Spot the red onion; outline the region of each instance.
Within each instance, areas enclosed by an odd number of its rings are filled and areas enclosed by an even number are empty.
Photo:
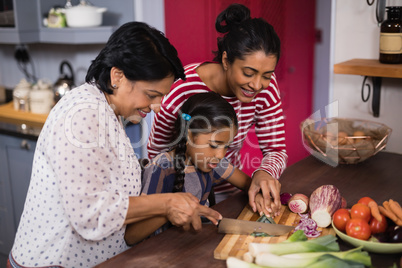
[[[283,193],[281,193],[280,196],[280,200],[282,205],[287,205],[292,196],[292,194],[285,192]]]
[[[301,214],[299,212],[299,214],[301,218],[299,224],[295,227],[295,231],[300,230],[302,230],[305,234],[306,236],[310,238],[314,238],[319,236],[321,235],[321,231],[318,231],[317,228],[317,223],[312,219],[310,217],[309,213]]]

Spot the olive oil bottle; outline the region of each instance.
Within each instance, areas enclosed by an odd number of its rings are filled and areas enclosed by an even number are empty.
[[[380,55],[379,60],[381,63],[394,64],[402,63],[402,24],[401,18],[402,6],[386,6],[387,14],[387,20],[381,23],[380,42]]]

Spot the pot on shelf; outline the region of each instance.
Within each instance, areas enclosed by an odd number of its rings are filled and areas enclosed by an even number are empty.
[[[107,8],[102,7],[98,7],[90,5],[85,1],[81,1],[79,5],[74,6],[65,8],[64,11],[66,17],[67,27],[92,27],[101,26],[103,18],[103,13],[107,11]]]
[[[75,88],[73,70],[69,62],[65,61],[63,61],[60,66],[60,76],[53,86],[54,100],[56,104],[68,91],[70,91],[74,86]],[[69,70],[70,74],[70,76],[63,71],[66,66]]]

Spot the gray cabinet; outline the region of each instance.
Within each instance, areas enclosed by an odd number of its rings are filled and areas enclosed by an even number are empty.
[[[6,27],[0,27],[0,43],[7,44],[30,43],[38,41],[38,23],[39,19],[37,9],[37,1],[28,1],[12,0],[13,6],[13,10],[14,26]]]
[[[101,44],[106,43],[109,37],[114,30],[124,23],[134,20],[134,0],[121,0],[117,2],[108,0],[91,0],[90,2],[95,6],[102,7],[106,7],[107,11],[103,15],[103,22],[101,26],[97,27],[71,28],[48,28],[43,25],[43,16],[54,6],[64,6],[67,0],[33,0],[25,1],[13,0],[15,25],[12,27],[0,27],[0,44],[37,43],[72,44]],[[77,5],[80,0],[72,0],[72,5]]]
[[[34,153],[37,141],[16,137],[0,134],[0,221],[0,260],[6,257],[11,249],[22,212],[30,180]]]

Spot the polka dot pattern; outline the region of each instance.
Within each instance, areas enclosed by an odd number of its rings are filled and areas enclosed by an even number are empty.
[[[33,267],[57,265],[65,267],[92,267],[127,249],[124,239],[124,220],[127,212],[129,196],[139,196],[141,187],[140,168],[129,139],[126,135],[121,122],[107,103],[103,93],[92,85],[84,84],[65,95],[52,110],[39,136],[35,153],[31,180],[23,212],[12,250],[13,257],[19,265]]]

